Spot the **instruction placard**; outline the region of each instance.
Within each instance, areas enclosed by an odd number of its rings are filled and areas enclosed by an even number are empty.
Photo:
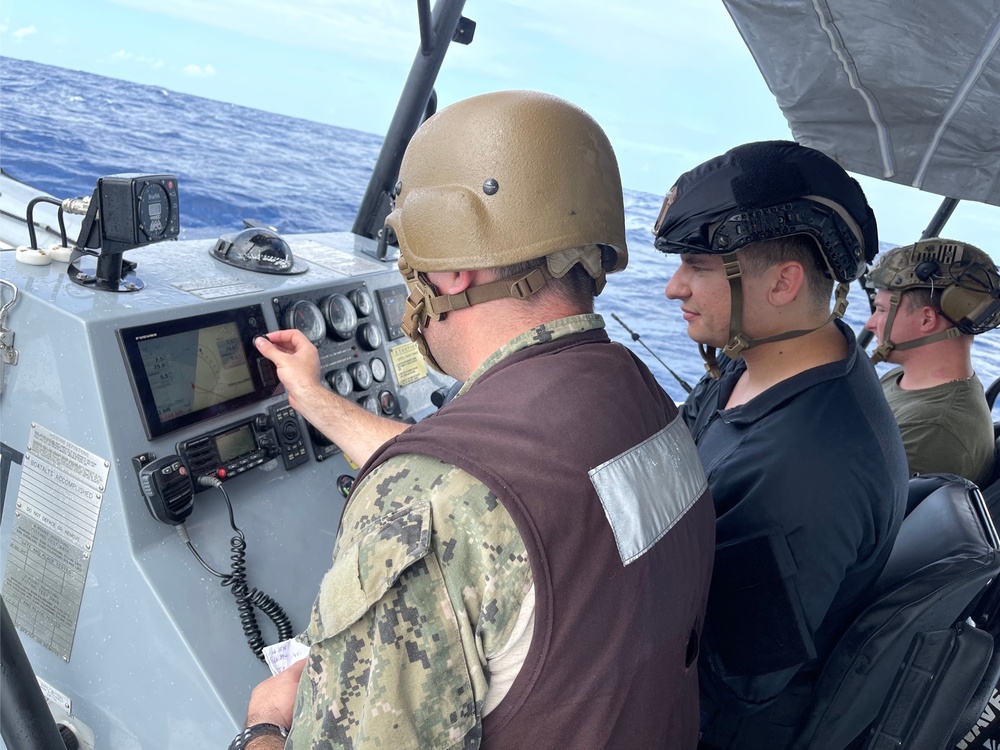
[[[405,386],[427,376],[428,372],[425,361],[416,343],[411,341],[391,348],[389,352],[399,386]]]
[[[2,587],[2,596],[14,623],[21,631],[66,661],[70,658],[102,501],[111,463],[36,423],[32,428],[24,458],[6,569]]]

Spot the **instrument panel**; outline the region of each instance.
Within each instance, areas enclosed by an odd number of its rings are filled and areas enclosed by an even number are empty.
[[[317,347],[320,359],[321,376],[325,386],[339,395],[352,400],[375,415],[396,418],[402,417],[397,392],[389,377],[388,357],[386,342],[395,337],[398,321],[386,322],[366,282],[350,282],[322,289],[295,293],[273,298],[272,304],[275,317],[283,327],[298,329]],[[314,456],[321,461],[341,450],[311,424],[307,431]]]

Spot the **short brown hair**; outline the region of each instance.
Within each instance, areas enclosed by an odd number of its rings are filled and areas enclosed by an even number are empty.
[[[792,235],[753,243],[741,249],[738,253],[741,268],[744,273],[757,276],[780,262],[795,261],[802,265],[808,286],[808,294],[816,306],[826,306],[828,310],[833,289],[833,280],[829,275],[819,249],[814,239],[806,235]]]
[[[909,312],[915,311],[927,305],[940,313],[940,300],[943,289],[916,288],[912,288],[903,291],[901,298],[905,303]]]
[[[526,300],[544,299],[547,295],[558,295],[575,307],[591,313],[594,308],[595,286],[594,281],[583,266],[577,262],[563,277],[550,279],[544,287]],[[546,258],[543,257],[493,269],[498,280],[516,277],[546,265]]]

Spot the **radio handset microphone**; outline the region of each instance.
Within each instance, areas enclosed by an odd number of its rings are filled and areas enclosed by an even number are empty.
[[[191,475],[180,457],[175,454],[147,462],[138,469],[140,487],[147,507],[153,517],[160,522],[174,526],[182,524],[192,512],[195,490]]]
[[[173,455],[141,463],[148,455],[132,459],[138,470],[140,487],[148,509],[156,520],[174,527],[184,543],[205,570],[220,579],[222,586],[228,588],[235,598],[242,628],[250,649],[260,661],[264,662],[263,649],[265,643],[255,616],[255,609],[269,618],[276,627],[279,642],[290,639],[294,633],[291,622],[278,603],[268,595],[250,586],[247,581],[245,561],[246,540],[243,533],[236,525],[231,502],[222,481],[211,475],[198,476],[197,484],[202,487],[214,487],[221,491],[226,503],[230,524],[235,534],[231,539],[231,570],[227,573],[218,572],[204,560],[194,547],[184,523],[193,510],[195,486],[191,473],[181,457]]]

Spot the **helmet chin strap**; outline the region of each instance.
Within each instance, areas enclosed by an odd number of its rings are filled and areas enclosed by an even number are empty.
[[[537,292],[553,277],[545,265],[518,276],[494,281],[474,287],[470,287],[459,293],[450,295],[441,295],[423,274],[410,267],[404,256],[400,254],[398,268],[403,276],[409,291],[401,324],[404,334],[416,343],[420,352],[434,370],[446,374],[432,355],[422,332],[432,318],[436,321],[443,320],[448,312],[463,309],[473,305],[504,298],[523,299]]]
[[[396,263],[409,291],[401,324],[404,334],[417,344],[419,350],[432,368],[446,375],[432,354],[421,331],[431,320],[442,321],[448,312],[464,309],[473,305],[506,298],[524,299],[538,292],[551,280],[561,278],[579,263],[593,280],[595,297],[604,288],[606,277],[604,261],[605,254],[614,252],[613,248],[597,245],[565,249],[547,255],[545,264],[519,275],[496,280],[468,288],[457,294],[441,295],[424,275],[411,267],[402,253]]]
[[[418,278],[416,283],[411,284],[408,277],[407,282],[409,293],[405,303],[405,308],[401,323],[402,332],[416,344],[420,353],[431,367],[439,373],[446,374],[434,358],[422,333],[422,327],[426,326],[430,317],[426,310],[426,297],[429,292],[423,281]]]
[[[873,352],[870,360],[875,364],[885,361],[893,350],[900,351],[908,350],[942,340],[956,338],[962,335],[960,330],[956,327],[952,326],[944,330],[902,343],[896,343],[891,340],[891,331],[898,309],[902,294],[901,290],[893,290],[890,296],[889,310],[883,332],[881,342]]]
[[[809,329],[798,329],[759,339],[751,339],[742,330],[742,310],[743,306],[742,283],[742,273],[736,252],[721,255],[731,292],[731,305],[729,331],[729,341],[721,352],[731,359],[736,359],[747,349],[763,344],[800,337],[818,330],[832,321],[843,317],[848,305],[847,297],[849,285],[842,282],[838,283],[835,294],[835,302],[833,310],[827,319],[820,325]],[[717,358],[717,348],[699,344],[699,351],[705,363],[706,370],[713,379],[718,380],[721,376]]]

